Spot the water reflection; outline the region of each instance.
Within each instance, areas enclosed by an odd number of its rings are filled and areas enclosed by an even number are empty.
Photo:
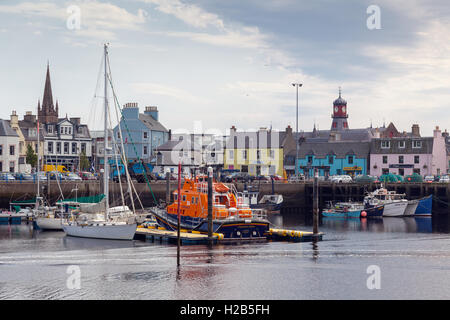
[[[429,233],[433,232],[432,223],[432,217],[385,217],[372,219],[362,218],[345,218],[323,217],[322,220],[322,226],[335,230],[346,231],[356,231],[379,232],[419,233]]]

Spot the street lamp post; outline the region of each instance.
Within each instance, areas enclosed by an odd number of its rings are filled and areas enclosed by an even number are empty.
[[[296,87],[296,136],[295,140],[296,144],[296,150],[295,169],[295,173],[297,179],[298,177],[298,93],[299,87],[303,87],[301,83],[292,83],[293,86]]]

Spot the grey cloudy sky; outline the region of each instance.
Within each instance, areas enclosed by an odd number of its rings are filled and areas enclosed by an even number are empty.
[[[104,41],[111,43],[110,56],[114,81],[120,103],[138,102],[142,111],[145,105],[157,105],[160,111],[160,120],[167,128],[192,130],[195,121],[201,121],[204,129],[215,128],[222,131],[234,125],[242,130],[264,126],[283,130],[288,124],[295,127],[295,91],[291,82],[303,82],[300,92],[300,130],[311,130],[315,121],[321,130],[331,126],[332,101],[337,97],[338,87],[342,87],[343,96],[348,102],[350,128],[358,128],[394,122],[399,130],[410,130],[412,123],[420,123],[422,135],[431,135],[434,127],[448,128],[450,93],[450,6],[444,1],[363,1],[359,0],[323,1],[278,0],[272,1],[205,0],[63,1],[20,1],[0,0],[0,92],[1,102],[0,117],[8,118],[13,109],[21,115],[28,110],[36,110],[38,99],[42,99],[47,60],[50,64],[54,97],[58,99],[61,115],[79,116],[93,128],[99,128],[101,103],[95,95]],[[378,5],[381,13],[381,29],[369,30],[366,21],[370,15],[366,11],[370,5]],[[80,8],[81,28],[72,30],[66,26],[71,13],[66,10],[74,5]]]

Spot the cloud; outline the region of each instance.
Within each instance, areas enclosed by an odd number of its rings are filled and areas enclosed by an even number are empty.
[[[27,17],[41,17],[59,20],[61,22],[59,29],[64,31],[68,34],[86,38],[92,38],[106,40],[114,39],[116,31],[129,30],[140,30],[143,24],[146,20],[146,12],[140,9],[134,14],[122,8],[112,4],[95,1],[73,1],[64,3],[40,2],[24,2],[12,5],[0,5],[0,13],[15,14],[21,15]],[[74,15],[74,11],[68,10],[75,8],[79,8],[80,25],[80,29],[69,30],[67,27],[67,22],[70,17]]]
[[[196,96],[185,90],[179,89],[174,86],[164,85],[157,83],[142,82],[140,83],[132,83],[131,86],[135,93],[151,95],[160,95],[169,97],[174,98],[180,101],[193,103],[198,104],[207,104],[212,102],[205,98]]]

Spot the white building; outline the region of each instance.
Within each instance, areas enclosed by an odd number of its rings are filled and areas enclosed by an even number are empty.
[[[17,172],[19,165],[19,136],[9,125],[8,121],[0,119],[0,172]]]
[[[190,174],[202,164],[202,157],[201,146],[197,144],[192,140],[179,137],[179,140],[170,140],[155,149],[156,155],[156,162],[154,168],[154,172],[163,174],[168,170],[173,173],[178,173],[178,163],[181,162],[183,169],[183,174]]]

